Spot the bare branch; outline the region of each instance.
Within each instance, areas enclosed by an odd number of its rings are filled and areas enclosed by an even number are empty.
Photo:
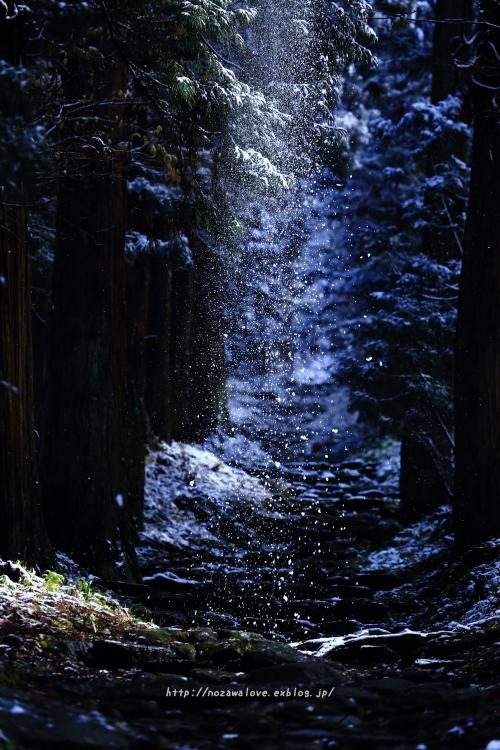
[[[452,220],[448,205],[444,196],[445,195],[441,195],[442,202],[449,221],[454,235],[455,240],[461,256],[463,257],[464,253],[462,244],[458,235],[456,231],[455,226]]]

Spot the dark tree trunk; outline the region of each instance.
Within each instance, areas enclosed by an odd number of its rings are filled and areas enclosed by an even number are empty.
[[[187,427],[187,439],[195,441],[203,441],[216,427],[225,402],[226,363],[224,339],[224,304],[220,262],[217,258],[205,253],[196,266],[195,277],[192,343],[189,372],[189,421]]]
[[[10,207],[4,203],[0,208],[0,555],[5,559],[18,559],[39,569],[55,566],[55,561],[42,519],[35,453],[34,431],[33,368],[32,356],[30,279],[26,231],[26,209],[19,207]]]
[[[37,569],[56,568],[56,563],[42,517],[35,451],[30,275],[27,242],[27,210],[21,205],[22,185],[18,185],[18,193],[13,199],[13,205],[8,205],[6,193],[0,206],[0,557],[18,560]],[[0,58],[14,66],[23,65],[26,38],[25,27],[26,9],[22,8],[12,19],[0,21]]]
[[[150,272],[150,255],[146,253],[139,253],[133,262],[126,263],[126,321],[127,347],[126,410],[128,498],[131,511],[138,524],[142,524],[144,505],[144,478],[146,425],[145,383],[146,379],[145,352],[149,300]]]
[[[129,501],[128,472],[130,468],[125,412],[126,342],[124,305],[125,301],[125,258],[126,162],[121,148],[126,102],[115,94],[126,89],[126,70],[104,25],[104,31],[94,37],[103,61],[91,70],[76,58],[71,58],[63,77],[63,91],[67,101],[67,113],[78,111],[83,95],[93,104],[75,142],[73,128],[68,124],[61,131],[61,148],[65,149],[59,181],[52,287],[53,307],[49,361],[49,386],[50,396],[46,431],[41,449],[44,508],[53,545],[84,566],[107,579],[140,577],[134,549],[135,529]],[[118,13],[117,3],[112,3],[112,13]]]
[[[183,441],[200,441],[206,438],[215,428],[225,400],[225,353],[223,333],[223,294],[220,271],[215,260],[199,248],[194,267],[173,270],[163,258],[153,253],[150,257],[151,273],[148,297],[149,301],[148,323],[146,339],[146,403],[150,430],[153,435],[168,442],[172,439]]]
[[[190,268],[185,270],[174,270],[172,278],[171,344],[171,373],[170,377],[172,408],[172,437],[176,440],[189,440],[190,369],[192,346],[192,325],[194,302],[194,270]]]
[[[460,81],[463,76],[461,70],[455,63],[456,52],[461,40],[464,28],[460,21],[470,19],[472,15],[473,0],[436,0],[434,8],[434,16],[437,22],[434,26],[433,36],[431,102],[435,104],[445,99],[450,95],[457,92]]]
[[[436,510],[439,506],[451,504],[451,494],[447,486],[444,474],[439,467],[439,459],[431,443],[420,435],[408,435],[402,438],[401,449],[400,503],[400,522],[405,525],[413,524],[424,516]]]
[[[32,302],[31,309],[32,313],[31,320],[32,324],[34,383],[34,417],[37,450],[40,448],[40,435],[44,433],[46,414],[48,384],[47,380],[48,364],[48,356],[50,344],[50,333],[49,322],[52,310],[52,304],[50,294],[50,279],[44,274],[39,273],[31,264],[32,289],[31,287]]]
[[[3,8],[2,16],[0,20],[0,59],[5,61],[14,66],[20,66],[26,64],[26,43],[27,39],[26,28],[26,21],[27,15],[30,11],[24,4],[16,8],[16,4],[8,0],[8,6],[7,13],[9,17],[5,19],[5,12]]]
[[[83,565],[108,579],[138,574],[133,546],[131,518],[127,506],[127,445],[124,420],[124,333],[123,328],[125,207],[125,182],[123,165],[103,156],[79,166],[78,175],[61,175],[53,279],[53,306],[50,363],[50,380],[51,398],[46,441],[43,449],[45,510],[52,540],[55,546]]]
[[[498,90],[500,86],[500,4],[495,0],[483,0],[480,4],[484,20],[492,25],[479,27],[475,47],[476,61],[472,70],[473,77],[474,129],[471,168],[471,182],[461,283],[455,359],[455,503],[454,510],[458,548],[463,549],[493,537],[500,537],[500,200],[500,112],[498,104]]]
[[[171,309],[172,287],[172,270],[165,258],[153,253],[149,255],[151,269],[149,291],[149,309],[147,333],[145,344],[146,368],[146,400],[150,431],[157,437],[167,442],[172,439],[172,399],[171,376]]]

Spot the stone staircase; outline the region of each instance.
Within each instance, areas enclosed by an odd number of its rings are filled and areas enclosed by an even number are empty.
[[[243,466],[267,482],[286,482],[286,491],[275,494],[267,507],[225,515],[215,504],[211,507],[204,501],[191,503],[192,511],[206,522],[213,515],[207,526],[219,542],[195,543],[187,549],[154,549],[143,555],[144,585],[118,584],[104,580],[101,585],[112,590],[137,612],[163,626],[183,624],[252,629],[293,639],[308,635],[345,634],[347,626],[354,630],[367,625],[379,626],[390,618],[385,604],[375,601],[381,581],[384,590],[401,584],[399,578],[382,573],[377,577],[355,572],[352,565],[363,550],[386,541],[401,529],[397,521],[397,495],[392,482],[378,482],[376,462],[348,461],[337,466],[326,462],[288,463],[275,468]]]
[[[128,750],[316,750],[326,748],[346,750],[483,750],[500,737],[500,690],[497,686],[498,627],[431,631],[406,627],[421,607],[421,594],[432,589],[438,598],[447,578],[433,569],[427,589],[424,574],[409,593],[406,573],[359,569],[358,560],[366,551],[391,539],[397,531],[397,496],[392,482],[376,463],[348,462],[334,466],[322,463],[289,463],[275,468],[252,466],[253,473],[264,478],[273,494],[267,504],[224,508],[207,498],[184,493],[181,500],[202,517],[211,533],[204,539],[197,536],[188,547],[158,542],[142,549],[144,584],[101,582],[102,586],[161,628],[129,630],[122,641],[101,639],[53,643],[49,659],[66,659],[67,676],[31,675],[28,686],[0,687],[0,743],[12,737],[22,750],[113,748]],[[71,677],[71,664],[78,660],[86,665],[83,675]]]

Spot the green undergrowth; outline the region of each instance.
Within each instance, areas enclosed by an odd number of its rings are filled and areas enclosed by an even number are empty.
[[[96,590],[86,579],[72,581],[53,571],[46,571],[43,575],[39,575],[16,563],[10,576],[4,575],[0,577],[0,636],[14,633],[24,637],[30,635],[39,641],[39,649],[50,639],[63,639],[80,640],[88,638],[111,637],[121,639],[125,631],[132,628],[155,628],[155,625],[139,621],[130,610],[123,607],[108,593]]]

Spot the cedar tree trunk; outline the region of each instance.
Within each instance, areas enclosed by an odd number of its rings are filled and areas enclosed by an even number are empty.
[[[123,164],[103,154],[80,166],[76,174],[61,176],[57,223],[53,279],[53,306],[50,363],[50,382],[51,396],[46,441],[43,447],[45,511],[52,540],[55,546],[86,567],[108,579],[138,575],[132,542],[133,530],[127,502],[127,450],[124,417],[125,342],[123,329],[125,209],[125,184]]]
[[[34,438],[33,362],[32,351],[30,277],[27,243],[27,213],[22,204],[23,187],[19,185],[17,194],[10,205],[4,192],[0,206],[0,555],[4,558],[11,558],[40,569],[57,566],[47,535],[41,512]],[[25,8],[16,9],[9,3],[10,20],[3,19],[0,23],[0,58],[14,66],[23,65],[25,55]]]
[[[174,270],[172,277],[171,341],[170,380],[170,388],[172,407],[172,436],[174,440],[187,441],[189,437],[189,407],[191,395],[190,390],[190,371],[192,347],[192,326],[194,303],[194,268]]]
[[[145,343],[146,371],[146,405],[150,432],[162,440],[170,442],[172,435],[171,351],[171,308],[172,286],[172,270],[166,258],[153,252],[149,255],[150,269],[148,323]]]
[[[26,209],[4,204],[0,208],[0,555],[5,559],[10,558],[38,568],[55,567],[55,561],[42,519],[35,453],[34,429],[33,368],[32,356],[30,278],[26,231]]]
[[[454,511],[458,549],[465,549],[493,537],[500,537],[500,114],[498,98],[500,83],[500,5],[496,0],[481,0],[482,19],[492,25],[479,25],[475,45],[475,61],[472,67],[472,90],[474,109],[474,131],[471,166],[471,182],[461,283],[455,361],[455,500]]]
[[[226,368],[226,359],[223,333],[224,329],[224,309],[221,261],[205,250],[200,252],[195,271],[194,299],[191,354],[189,372],[189,422],[187,426],[187,439],[197,442],[205,440],[216,428],[220,414],[225,404]]]
[[[127,345],[126,411],[128,495],[129,505],[136,520],[140,526],[143,520],[144,502],[146,423],[145,390],[145,351],[149,297],[150,269],[150,253],[139,253],[133,262],[126,262],[126,323]]]

